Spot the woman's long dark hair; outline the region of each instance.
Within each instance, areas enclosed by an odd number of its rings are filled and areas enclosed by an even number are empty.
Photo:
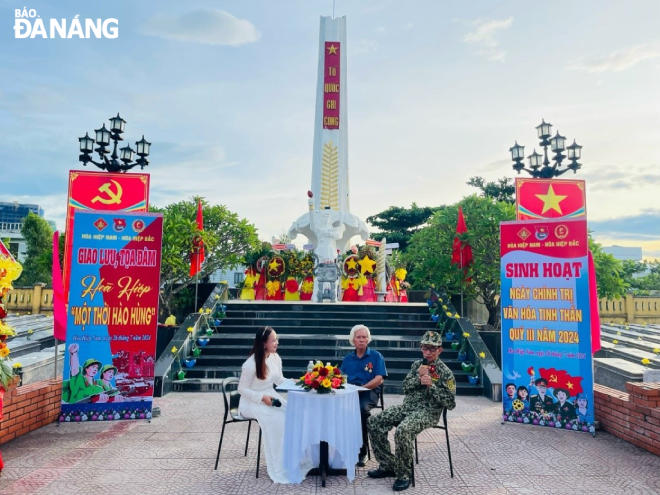
[[[275,330],[269,326],[265,326],[260,328],[259,328],[256,334],[253,347],[248,357],[254,355],[257,378],[264,380],[267,376],[267,368],[265,360],[265,353],[264,344],[268,341],[270,334]]]

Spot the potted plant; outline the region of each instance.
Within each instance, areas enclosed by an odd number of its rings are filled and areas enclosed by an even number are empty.
[[[453,341],[452,340],[451,347],[454,350],[458,350],[460,345],[461,344],[457,341]]]
[[[206,338],[199,338],[197,341],[198,345],[203,347],[207,345],[209,343],[210,339]]]
[[[177,371],[175,371],[174,375],[175,379],[182,380],[185,378],[185,373],[186,373],[182,368],[180,360],[179,349],[175,346],[174,345],[171,349],[171,353],[175,358],[177,365]]]
[[[459,361],[463,361],[466,359],[467,355],[468,337],[469,339],[470,335],[468,332],[464,332],[462,335],[461,343],[459,348],[458,357]]]
[[[469,372],[473,370],[473,365],[470,363],[466,362],[462,362],[461,365],[462,370],[465,372]]]
[[[475,385],[478,383],[479,379],[480,368],[481,368],[479,359],[477,358],[476,364],[475,365],[471,373],[468,377],[469,383],[473,385]]]
[[[196,359],[192,358],[188,358],[184,360],[184,361],[186,368],[190,369],[194,367],[196,363]]]

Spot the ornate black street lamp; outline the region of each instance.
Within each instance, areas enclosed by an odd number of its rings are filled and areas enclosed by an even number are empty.
[[[558,132],[552,137],[551,131],[552,125],[543,120],[541,124],[536,127],[540,144],[544,149],[544,156],[535,151],[527,157],[529,161],[529,168],[525,168],[523,163],[524,157],[524,146],[518,145],[517,141],[510,150],[514,164],[513,169],[519,173],[524,170],[535,178],[550,178],[557,177],[571,170],[575,173],[581,168],[581,164],[577,162],[581,157],[581,152],[582,146],[578,145],[574,140],[573,144],[565,147],[565,137],[561,136]],[[562,152],[567,149],[568,157],[570,163],[565,168],[561,169],[561,163],[566,157]],[[555,154],[553,158],[554,162],[552,165],[548,157],[548,145]]]
[[[125,172],[138,165],[143,169],[149,164],[148,157],[151,143],[147,142],[143,136],[141,140],[136,142],[136,150],[133,150],[129,145],[120,149],[120,155],[117,154],[118,142],[124,140],[121,136],[124,132],[126,121],[118,115],[110,119],[110,130],[107,130],[104,123],[100,129],[95,130],[95,140],[89,137],[87,132],[85,137],[79,138],[81,155],[78,157],[85,167],[89,161],[98,167],[109,172]],[[102,162],[97,162],[93,160],[91,154],[94,151],[98,152]],[[110,140],[114,141],[113,151],[109,158],[106,155],[110,152],[108,148],[110,144]],[[137,154],[139,158],[134,161],[134,154]],[[98,146],[95,150],[93,148],[95,141]]]

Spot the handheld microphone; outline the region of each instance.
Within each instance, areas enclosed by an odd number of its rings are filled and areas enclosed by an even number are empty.
[[[423,366],[428,365],[428,361],[425,357],[424,359],[423,357],[421,365]]]
[[[271,403],[273,407],[281,407],[282,404],[280,400],[276,398],[272,398]]]

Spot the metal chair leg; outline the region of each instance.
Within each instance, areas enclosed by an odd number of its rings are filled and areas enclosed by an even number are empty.
[[[248,428],[246,441],[245,450],[244,456],[247,456],[248,447],[250,435],[250,431],[252,422],[251,419],[248,423]]]
[[[226,423],[223,422],[223,425],[217,454],[215,466],[215,470],[217,470],[218,466],[220,453],[223,440],[224,433],[225,429]]]
[[[445,432],[446,436],[447,450],[450,468],[451,477],[453,478],[454,477],[452,460],[451,455],[449,436],[448,431],[446,417],[446,413],[445,411],[444,420]]]
[[[415,487],[415,468],[414,470],[415,462],[413,461],[411,461],[411,476],[412,486]]]
[[[416,464],[419,464],[418,448],[417,441],[417,437],[415,437],[415,456]]]
[[[262,431],[259,425],[259,430],[258,449],[257,461],[256,478],[260,477],[259,476],[260,460],[261,445]]]

